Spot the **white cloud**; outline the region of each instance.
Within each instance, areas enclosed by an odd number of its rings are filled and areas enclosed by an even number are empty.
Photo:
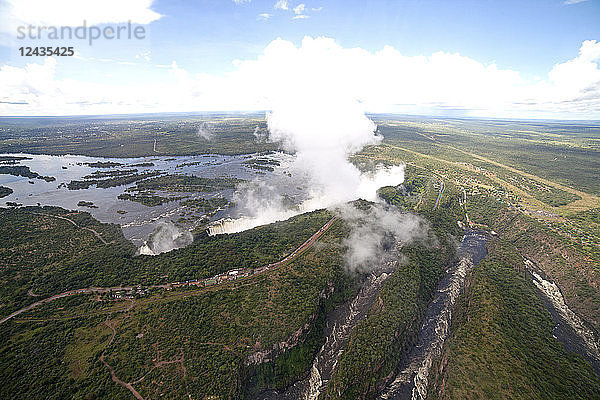
[[[234,2],[234,3],[238,4],[247,3],[251,2],[251,0],[233,0]]]
[[[293,8],[294,13],[297,15],[303,14],[303,13],[305,9],[305,4],[302,3],[297,6]]]
[[[576,58],[555,65],[537,79],[526,80],[518,71],[500,68],[495,64],[485,64],[458,54],[439,52],[426,56],[405,56],[389,45],[376,53],[359,48],[344,48],[329,38],[306,38],[299,46],[281,39],[273,40],[257,58],[237,61],[232,72],[221,74],[195,74],[180,67],[174,61],[169,68],[156,68],[156,79],[143,85],[112,85],[108,82],[86,82],[55,78],[55,73],[61,63],[85,61],[46,59],[43,64],[33,63],[21,68],[5,65],[0,67],[0,102],[25,102],[29,104],[0,104],[0,115],[88,114],[107,113],[219,110],[271,110],[284,91],[315,95],[317,99],[320,93],[335,91],[345,98],[358,100],[365,111],[440,114],[451,112],[466,116],[563,118],[600,119],[600,42],[590,40],[583,42]]]
[[[275,3],[274,7],[275,9],[288,10],[288,1],[286,0],[279,0]]]
[[[162,16],[152,9],[153,0],[51,0],[5,0],[0,19],[3,31],[14,32],[17,26],[27,25],[44,26],[81,26],[85,20],[88,26],[106,23],[121,23],[130,21],[136,24],[149,24]]]
[[[270,19],[272,15],[268,13],[262,13],[258,15],[259,18],[265,20]]]
[[[293,19],[304,19],[309,18],[309,16],[304,14],[298,14],[300,15],[296,15],[291,18]]]
[[[590,0],[565,0],[564,3],[565,5],[569,5],[581,3]]]
[[[317,12],[322,11],[323,9],[323,8],[321,5],[320,7],[312,8],[311,9],[312,11]]]

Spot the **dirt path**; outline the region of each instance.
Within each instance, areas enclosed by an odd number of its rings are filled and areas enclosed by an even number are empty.
[[[113,381],[127,389],[139,400],[145,400],[133,387],[130,383],[124,382],[117,377],[115,372],[113,368],[105,361],[105,357],[106,348],[100,356],[100,361],[106,366],[110,373]],[[115,327],[106,320],[105,323],[113,332],[111,339],[108,344],[107,348],[111,345],[116,335],[116,331]]]
[[[87,230],[94,234],[103,244],[107,245],[108,243],[102,237],[98,232],[91,228],[87,227],[82,227],[80,226],[72,220],[68,218],[56,215],[41,213],[33,213],[35,214],[63,220],[67,221],[74,225],[74,226],[78,228]]]

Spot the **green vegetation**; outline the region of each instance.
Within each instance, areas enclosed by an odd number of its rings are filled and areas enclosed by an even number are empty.
[[[25,160],[29,160],[33,159],[29,157],[15,156],[0,156],[0,163],[7,164],[14,164],[19,161]]]
[[[93,168],[110,168],[117,167],[122,165],[122,163],[115,162],[109,161],[105,162],[101,161],[96,161],[98,162],[86,163],[84,164],[86,165]]]
[[[94,178],[83,180],[72,180],[67,185],[68,190],[75,190],[86,189],[94,185],[99,188],[105,188],[114,187],[131,184],[140,180],[154,177],[162,173],[158,171],[148,171],[150,172],[136,173],[122,176],[118,175],[107,179],[98,179]]]
[[[247,160],[242,163],[251,169],[274,172],[273,166],[279,166],[280,162],[276,160],[265,158],[256,158],[258,159]]]
[[[141,193],[137,193],[133,195],[127,193],[123,193],[118,195],[118,199],[125,200],[134,201],[146,206],[152,207],[164,204],[169,202],[183,199],[185,197],[165,197],[151,194]]]
[[[248,154],[276,150],[277,144],[257,140],[253,133],[257,126],[265,128],[264,114],[258,115],[235,116],[212,114],[207,115],[189,114],[180,114],[173,116],[139,116],[104,118],[93,117],[69,118],[20,118],[2,119],[0,129],[0,152],[62,155],[67,154],[78,154],[96,157],[127,157],[189,155],[202,154]],[[209,125],[212,139],[206,140],[197,135],[199,127]]]
[[[522,258],[511,243],[505,240],[496,240],[490,247],[490,253],[473,271],[469,288],[459,301],[458,315],[453,325],[453,334],[446,347],[441,366],[434,366],[433,370],[444,369],[430,392],[430,397],[448,399],[469,398],[507,399],[512,398],[545,399],[587,399],[600,398],[600,381],[589,364],[579,356],[565,351],[564,347],[552,337],[554,324],[532,282],[523,272]]]
[[[402,352],[407,350],[410,344],[414,342],[426,307],[442,274],[445,264],[440,252],[433,252],[423,244],[404,246],[402,254],[408,257],[408,263],[401,265],[386,281],[367,317],[361,321],[352,332],[349,342],[340,358],[334,375],[328,385],[325,398],[345,399],[372,398],[377,395],[377,385],[397,367]]]
[[[212,192],[225,189],[233,189],[244,180],[233,178],[224,177],[214,178],[208,178],[191,175],[165,175],[138,182],[134,188],[129,188],[128,191],[153,191],[157,190],[175,192]]]
[[[47,182],[51,182],[56,180],[56,178],[48,176],[43,176],[31,171],[29,167],[25,166],[10,166],[0,165],[0,174],[7,174],[15,176],[23,176],[23,177],[39,179],[44,180]]]
[[[432,187],[437,178],[433,176],[428,177],[421,175],[411,175],[403,184],[396,187],[383,187],[378,190],[378,195],[388,203],[396,206],[404,210],[412,210],[416,208],[419,203],[423,200],[423,196],[428,187]]]
[[[199,239],[189,246],[156,256],[135,256],[135,247],[124,238],[118,226],[99,223],[86,213],[74,213],[55,207],[23,207],[14,209],[0,209],[0,226],[14,227],[0,232],[0,259],[6,260],[5,267],[0,272],[0,315],[3,316],[35,301],[35,297],[26,295],[29,290],[42,296],[48,296],[68,290],[93,286],[110,287],[142,283],[146,285],[205,278],[239,267],[253,268],[277,261],[293,251],[325,223],[331,217],[328,212],[320,211],[295,217],[287,221],[260,227],[235,235],[221,235]],[[91,228],[98,232],[109,245],[105,245],[91,232],[80,227]],[[74,221],[80,228],[67,221],[52,216],[60,216]]]
[[[13,191],[12,189],[8,187],[0,186],[0,198],[8,196],[13,193]]]
[[[139,163],[128,165],[128,167],[152,167],[156,165],[152,162],[141,162],[143,163]]]
[[[79,201],[77,205],[80,207],[97,208],[98,208],[93,202],[83,201]]]
[[[211,216],[215,214],[218,210],[227,207],[230,203],[226,198],[222,197],[217,197],[213,198],[207,199],[202,198],[185,200],[181,202],[181,205],[186,207],[186,209],[192,210]]]
[[[135,277],[133,266],[126,262],[126,255],[133,255],[135,249],[122,235],[119,227],[115,225],[100,224],[87,213],[71,213],[63,209],[52,207],[24,207],[13,209],[0,209],[0,225],[11,229],[0,229],[0,259],[4,260],[3,267],[0,271],[0,315],[4,316],[38,299],[27,294],[30,289],[37,294],[46,296],[79,287],[83,287],[111,282],[118,285],[121,281],[125,282],[128,275]],[[104,245],[89,231],[76,227],[68,221],[52,216],[59,216],[71,219],[79,225],[91,228],[99,232],[107,242],[112,242],[110,246]]]
[[[322,238],[320,246],[312,248],[299,259],[272,272],[238,280],[226,287],[216,287],[205,291],[180,289],[169,292],[161,291],[135,300],[115,301],[106,296],[75,296],[54,301],[0,325],[0,332],[5,340],[0,347],[0,366],[10,378],[0,389],[0,397],[36,398],[45,392],[80,398],[127,398],[132,395],[110,380],[110,374],[100,360],[101,354],[122,381],[129,382],[146,398],[160,398],[162,393],[175,397],[202,397],[236,398],[266,386],[280,386],[298,378],[307,368],[323,340],[318,333],[322,327],[324,313],[353,293],[353,286],[344,273],[339,241],[346,230],[337,222]],[[214,272],[242,266],[261,265],[278,259],[302,242],[332,216],[322,211],[296,217],[292,220],[234,235],[225,235],[197,242],[187,248],[155,257],[135,257],[140,261],[123,274],[129,281],[144,264],[147,272],[168,262],[170,258],[196,264],[188,269],[199,275],[198,262],[214,263]],[[35,229],[44,224],[46,248],[40,248],[40,243],[31,243],[28,247],[44,253],[55,247],[65,255],[78,252],[56,242],[72,233],[69,243],[83,242],[94,237],[65,221],[32,213],[45,212],[73,218],[80,225],[95,223],[84,213],[75,214],[57,209],[2,210],[2,218],[25,225],[37,216],[41,219],[23,227],[28,236],[18,236],[13,243],[12,252],[40,232]],[[88,265],[80,265],[84,257],[104,267],[90,275],[108,277],[118,255],[106,254],[103,260],[96,258],[94,246],[89,243],[77,263],[78,269],[66,268],[76,274],[82,287],[85,283]],[[248,360],[260,359],[261,351],[277,360],[277,376]],[[52,268],[39,267],[32,272],[51,280],[58,265],[53,263]],[[284,342],[295,349],[277,358],[283,351],[277,344]],[[186,271],[186,265],[177,265],[176,271]],[[198,258],[198,244],[206,256]],[[96,223],[95,228],[105,234],[102,225]],[[112,327],[116,334],[111,344]],[[178,278],[169,274],[169,282]],[[32,294],[42,294],[36,287]],[[1,238],[3,245],[11,239]],[[223,258],[215,260],[217,252]],[[64,231],[71,225],[73,231]],[[103,246],[109,251],[113,246]]]
[[[110,340],[110,329],[101,326],[106,316],[82,317],[57,321],[10,323],[0,325],[0,334],[3,339],[0,345],[0,362],[4,384],[0,388],[0,397],[7,399],[23,399],[96,398],[128,399],[131,394],[113,382],[102,363],[98,361],[99,355],[95,346],[85,351],[71,352],[82,332],[97,332],[95,340],[99,343],[107,343],[107,336]],[[80,358],[80,365],[73,365],[73,358]]]
[[[139,171],[136,169],[123,169],[119,170],[110,170],[106,171],[100,170],[92,172],[91,175],[84,176],[83,179],[86,180],[98,179],[102,178],[134,174]]]

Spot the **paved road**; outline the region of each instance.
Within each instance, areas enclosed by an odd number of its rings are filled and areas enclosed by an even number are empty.
[[[444,184],[443,179],[440,178],[440,188],[433,210],[436,210],[438,207],[445,188]]]
[[[131,291],[137,289],[138,286],[121,286],[105,288],[96,287],[77,289],[68,291],[52,296],[31,304],[15,312],[0,320],[0,325],[20,314],[30,310],[40,305],[62,298],[74,295],[96,293],[105,293],[113,291]],[[279,267],[293,260],[299,256],[305,251],[329,229],[337,217],[333,217],[322,227],[294,251],[283,259],[273,264],[263,267],[262,272]],[[165,284],[149,286],[149,288],[157,288],[170,289],[175,284],[167,283]],[[212,285],[212,288],[219,285]],[[222,283],[229,283],[227,281]]]

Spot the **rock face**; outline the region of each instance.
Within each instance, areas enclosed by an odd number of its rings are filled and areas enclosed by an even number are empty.
[[[312,325],[315,315],[312,315],[309,321],[296,331],[285,341],[275,343],[270,349],[254,352],[247,357],[245,361],[245,366],[256,365],[271,361],[287,350],[293,348],[299,343],[303,341],[303,339],[309,331]]]
[[[427,392],[432,364],[441,356],[444,343],[449,334],[454,305],[465,285],[465,279],[468,273],[485,255],[485,247],[488,237],[482,233],[469,230],[465,235],[457,251],[459,261],[448,270],[446,275],[439,283],[435,294],[427,309],[423,323],[419,331],[417,343],[410,352],[407,359],[402,363],[400,371],[380,395],[379,399],[400,399],[409,398],[413,400],[422,400],[427,398]]]
[[[569,307],[566,303],[560,288],[553,282],[542,276],[541,269],[529,259],[524,258],[524,263],[528,272],[531,276],[533,282],[546,302],[547,306],[551,307],[550,312],[557,324],[553,333],[556,338],[564,344],[566,348],[581,355],[591,363],[596,372],[600,372],[600,344],[592,329],[574,312]]]
[[[303,341],[312,327],[317,314],[312,314],[307,322],[297,330],[286,340],[281,342],[277,342],[269,349],[254,352],[247,357],[245,361],[245,366],[256,365],[273,360],[286,351],[294,347]],[[327,287],[322,290],[319,295],[319,299],[327,299],[333,293],[335,289],[332,283],[328,282]]]

